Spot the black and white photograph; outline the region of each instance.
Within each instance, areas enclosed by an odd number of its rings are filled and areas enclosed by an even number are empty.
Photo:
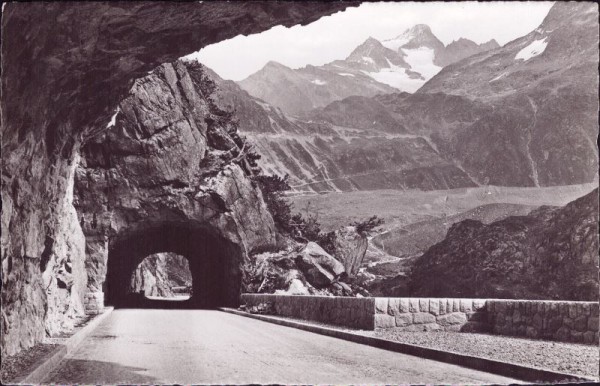
[[[1,257],[0,380],[3,385],[451,385],[576,384],[600,382],[599,305],[599,4],[591,1],[291,1],[3,1],[0,26]]]

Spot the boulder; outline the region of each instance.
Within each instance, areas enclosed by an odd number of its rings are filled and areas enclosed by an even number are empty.
[[[296,258],[296,263],[306,277],[310,284],[318,288],[322,288],[330,285],[345,272],[344,266],[337,260],[326,252],[317,244],[313,242],[309,242],[302,250],[297,253]]]

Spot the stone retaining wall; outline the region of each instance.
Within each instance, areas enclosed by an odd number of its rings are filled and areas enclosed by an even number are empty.
[[[248,308],[262,304],[270,304],[271,312],[276,315],[320,322],[359,329],[374,330],[374,320],[375,298],[336,297],[318,296],[298,296],[263,294],[241,294],[241,304]]]
[[[599,303],[589,302],[547,301],[502,300],[487,300],[487,307],[488,322],[492,333],[504,335],[523,336],[529,338],[592,344],[599,344]]]
[[[482,299],[440,299],[418,298],[375,298],[375,328],[396,328],[401,331],[443,331],[484,332],[489,330],[486,313],[486,301]]]
[[[507,335],[568,342],[598,344],[599,316],[599,304],[592,302],[540,301],[494,299],[446,299],[424,298],[367,298],[257,294],[243,294],[241,300],[246,306],[269,305],[271,314],[314,321],[361,329],[395,328],[401,331],[434,331],[487,332],[502,335]]]

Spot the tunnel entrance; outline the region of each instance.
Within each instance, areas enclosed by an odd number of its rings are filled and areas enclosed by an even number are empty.
[[[105,287],[106,304],[121,308],[132,307],[141,308],[214,308],[224,306],[234,307],[238,305],[241,288],[243,256],[240,246],[221,236],[212,228],[201,224],[189,223],[172,223],[147,224],[139,228],[122,232],[109,243],[108,266]],[[132,287],[132,281],[145,257],[167,253],[182,256],[187,260],[191,279],[191,294],[188,300],[178,302],[147,295]]]

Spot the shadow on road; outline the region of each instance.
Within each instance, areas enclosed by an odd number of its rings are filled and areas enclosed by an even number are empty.
[[[84,384],[156,384],[159,379],[139,373],[149,370],[148,369],[121,365],[117,363],[101,361],[74,359],[74,358],[63,362],[63,366],[53,371],[46,379],[44,383],[57,384],[69,384],[73,383]]]

